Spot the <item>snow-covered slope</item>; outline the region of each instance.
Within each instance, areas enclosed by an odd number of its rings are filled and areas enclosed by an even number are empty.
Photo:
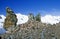
[[[41,19],[42,23],[53,24],[59,23],[60,21],[60,16],[54,16],[50,15],[46,15],[42,17],[41,15]],[[17,24],[21,24],[26,23],[29,19],[27,15],[23,15],[19,13],[15,15],[17,15],[18,20]],[[3,21],[4,23],[5,17],[4,15],[0,15],[2,18],[1,20],[0,18],[0,28],[4,27],[3,26],[3,22],[2,24]]]
[[[17,24],[22,24],[27,22],[28,20],[28,16],[27,15],[23,15],[19,13],[17,15],[16,13],[18,20]]]
[[[4,15],[0,15],[2,18],[0,18],[0,28],[3,28],[3,24],[5,17]]]
[[[7,31],[3,28],[3,24],[5,17],[4,15],[0,15],[1,16],[0,21],[0,35],[5,33]]]
[[[54,16],[50,15],[46,15],[42,17],[41,16],[41,20],[43,23],[52,24],[52,25],[60,22],[60,16]]]

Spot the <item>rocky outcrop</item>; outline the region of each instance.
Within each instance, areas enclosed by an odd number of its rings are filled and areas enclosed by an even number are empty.
[[[11,9],[7,7],[6,10],[7,13],[5,14],[7,14],[5,20],[4,25],[5,30],[6,29],[12,26],[16,26],[17,21],[17,17]]]
[[[1,15],[0,18],[1,19],[2,19]]]
[[[15,39],[41,39],[41,35],[42,29],[46,26],[42,26],[44,25],[40,22],[36,21],[28,21],[27,23],[18,25],[17,30],[16,32],[12,33],[10,34],[12,35],[6,34],[2,37],[6,39],[8,38]]]
[[[3,39],[60,39],[60,23],[55,25],[51,25],[51,24],[45,24],[45,23],[42,23],[40,21],[33,20],[33,15],[30,14],[29,18],[30,17],[30,20],[27,23],[24,24],[17,25],[16,29],[14,29],[15,27],[13,25],[15,25],[16,27],[17,19],[13,11],[8,8],[7,8],[7,14],[4,25],[5,28],[9,28],[7,30],[9,29],[10,30],[12,29],[13,30],[13,29],[17,31],[14,31],[14,33],[13,32],[11,34],[4,34],[2,37]],[[31,16],[31,17],[30,16]],[[10,22],[10,23],[9,22]],[[6,27],[7,26],[7,27]]]

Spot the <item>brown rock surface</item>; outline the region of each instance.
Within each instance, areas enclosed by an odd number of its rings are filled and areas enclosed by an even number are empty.
[[[4,24],[4,28],[7,28],[13,26],[13,25],[16,26],[17,21],[17,17],[11,9],[7,7],[6,12],[7,10],[7,13]]]

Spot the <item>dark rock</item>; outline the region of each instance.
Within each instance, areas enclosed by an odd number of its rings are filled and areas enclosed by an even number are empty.
[[[0,18],[1,19],[2,19],[1,15]]]

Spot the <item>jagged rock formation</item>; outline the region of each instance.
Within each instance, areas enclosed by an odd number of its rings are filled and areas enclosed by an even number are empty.
[[[41,17],[39,12],[35,17],[35,20],[41,22]]]
[[[42,23],[39,21],[33,19],[33,15],[32,14],[30,20],[26,23],[24,24],[17,25],[17,27],[16,27],[16,31],[14,31],[14,33],[13,32],[11,34],[5,34],[2,36],[3,39],[60,39],[60,23],[56,24],[57,25],[45,24],[45,23]],[[12,15],[8,13],[12,13],[13,14],[12,12],[9,11],[8,9],[9,12],[8,12],[6,17],[8,17],[5,19],[6,20],[8,19],[11,20],[11,18],[9,18]],[[9,25],[14,25],[13,21],[10,22],[13,23],[13,24],[9,24]],[[14,27],[11,26],[11,29],[13,29]],[[10,26],[8,27],[10,29],[9,27],[10,27]],[[29,16],[30,17],[30,16]],[[14,18],[14,17],[13,17]],[[40,20],[40,19],[39,19]],[[6,21],[5,22],[6,22]],[[7,21],[8,22],[8,21]],[[15,21],[14,21],[15,22]],[[8,23],[7,23],[8,24]]]
[[[17,21],[17,17],[11,9],[7,7],[6,10],[7,13],[5,14],[7,14],[6,17],[4,24],[4,28],[6,29],[13,26],[16,26]]]
[[[28,16],[29,18],[29,22],[30,20],[34,20],[40,22],[41,22],[41,16],[39,12],[35,17],[31,12]]]
[[[45,25],[40,22],[36,21],[28,21],[27,23],[19,25],[18,25],[17,29],[19,29],[11,35],[14,35],[8,38],[15,39],[40,39],[41,37],[41,35],[40,34],[45,26]],[[5,34],[4,37],[6,39],[9,37],[7,35],[9,34]],[[44,25],[44,26],[43,27],[43,25]]]
[[[2,19],[1,15],[0,18],[1,19]]]
[[[41,33],[43,28],[46,26],[42,26],[44,25],[42,23],[38,21],[32,20],[33,18],[31,20],[24,24],[19,25],[16,27],[16,31],[12,32],[11,34],[5,34],[1,37],[3,37],[3,39],[40,39],[41,37],[39,33]],[[11,31],[11,28],[13,30],[14,29],[15,30],[14,27],[11,26],[15,25],[17,18],[16,20],[16,16],[14,16],[14,15],[8,7],[7,9],[7,15],[5,20],[4,27],[9,31]],[[33,16],[32,15],[32,17],[33,17]],[[14,21],[14,19],[15,19],[15,20]],[[36,38],[36,36],[37,36],[37,37]]]
[[[34,16],[31,12],[28,16],[29,17],[29,21],[32,20],[34,20]]]
[[[59,37],[60,33],[59,32],[60,30],[59,29],[60,24],[57,24],[57,25],[50,25],[50,24],[46,24],[33,20],[27,22],[27,23],[24,24],[18,25],[18,27],[17,28],[18,30],[12,34],[12,36],[9,37],[9,35],[7,34],[4,35],[3,38],[7,39],[8,37],[12,39],[60,39],[60,37]],[[8,36],[7,35],[8,35]]]

